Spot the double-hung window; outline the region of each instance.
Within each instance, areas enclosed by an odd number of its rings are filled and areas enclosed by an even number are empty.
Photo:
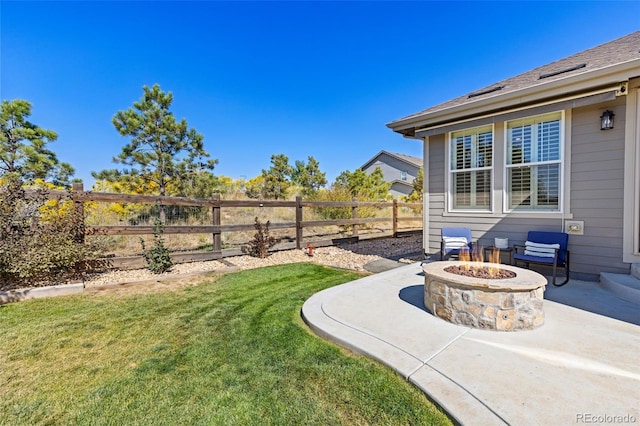
[[[507,206],[508,210],[549,211],[560,211],[560,197],[562,181],[562,112],[548,114],[520,119],[507,122]]]
[[[492,168],[493,160],[493,125],[479,127],[450,133],[450,168],[451,210],[470,210],[491,211]]]

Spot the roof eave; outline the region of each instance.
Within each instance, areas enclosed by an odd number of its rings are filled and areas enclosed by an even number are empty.
[[[488,97],[452,107],[433,111],[388,123],[387,127],[409,138],[414,138],[414,130],[419,127],[432,126],[465,119],[480,115],[506,110],[518,105],[534,104],[535,102],[565,96],[570,92],[574,93],[586,91],[597,87],[618,84],[640,75],[640,58],[629,61],[567,77],[502,94]],[[630,72],[635,71],[638,75]]]
[[[395,180],[388,182],[392,184],[398,184],[409,187],[413,187],[413,183],[409,183],[409,182],[396,179]]]
[[[360,169],[363,170],[370,166],[379,156],[386,152],[385,150],[381,150],[361,166]]]
[[[400,161],[413,166],[415,167],[417,165],[391,152],[384,150],[382,150],[379,152],[362,166],[361,165],[360,169],[364,170],[375,162],[375,160],[383,154],[387,154],[391,157],[398,159]]]

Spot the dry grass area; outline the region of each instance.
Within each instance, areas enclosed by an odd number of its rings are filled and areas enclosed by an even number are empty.
[[[154,219],[158,217],[157,207],[130,203],[93,203],[86,206],[87,224],[93,226],[153,225]],[[257,218],[263,223],[295,223],[295,209],[288,207],[237,207],[221,209],[221,221],[222,225],[251,224]],[[98,238],[104,248],[104,256],[125,256],[140,255],[142,251],[140,242],[141,236],[147,245],[151,244],[153,236],[121,235],[86,237],[89,239]],[[167,218],[167,226],[187,226],[210,225],[213,221],[211,208],[171,206]],[[212,234],[168,234],[164,236],[166,247],[173,251],[203,250],[211,247],[213,243]],[[365,217],[388,218],[389,222],[377,223],[369,225],[360,225],[358,231],[359,235],[391,234],[392,230],[392,208],[373,208],[368,207],[360,209]],[[304,241],[347,237],[353,235],[349,226],[324,226],[322,227],[304,227]],[[222,233],[222,248],[238,248],[246,244],[254,236],[254,231]],[[400,222],[401,230],[420,229],[422,225],[421,210],[401,207],[398,212],[399,217],[416,219]],[[272,235],[282,241],[295,241],[295,227],[284,229],[271,229]],[[303,208],[303,221],[311,221],[326,220],[321,211],[314,208]]]
[[[103,285],[99,285],[95,282],[88,281],[85,292],[95,293],[97,295],[108,293],[110,297],[127,297],[133,295],[142,295],[166,292],[180,292],[190,287],[197,286],[213,279],[217,272],[211,272],[209,273],[195,273],[183,275],[168,275],[160,279],[151,279],[140,281],[124,281],[120,282],[116,279],[109,281],[109,284]]]

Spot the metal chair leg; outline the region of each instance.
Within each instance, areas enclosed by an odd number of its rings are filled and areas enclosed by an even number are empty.
[[[570,261],[569,252],[566,253],[565,266],[565,270],[566,276],[565,280],[561,283],[560,284],[556,284],[555,279],[555,269],[554,272],[554,277],[553,284],[558,287],[567,284],[570,278]]]

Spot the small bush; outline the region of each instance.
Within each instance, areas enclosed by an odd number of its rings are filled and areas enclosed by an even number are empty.
[[[242,251],[254,257],[263,258],[268,257],[268,250],[276,244],[278,240],[270,235],[269,229],[270,221],[268,221],[263,225],[259,220],[256,216],[254,225],[256,232],[252,240],[248,244],[242,248]]]
[[[140,239],[145,260],[147,263],[147,268],[152,272],[156,274],[164,273],[169,271],[173,265],[170,255],[169,249],[165,246],[163,237],[164,229],[162,222],[159,219],[155,219],[154,224],[154,245],[147,249],[144,240]]]
[[[47,189],[41,187],[27,194],[20,178],[11,174],[5,174],[0,181],[0,279],[3,283],[0,287],[5,289],[27,285],[31,286],[48,284],[62,277],[80,273],[86,261],[96,258],[99,250],[98,244],[84,244],[84,221],[82,210],[73,208],[73,202],[69,193],[63,200],[53,201],[48,199]]]
[[[350,202],[355,199],[348,190],[343,187],[334,185],[331,189],[326,190],[322,190],[317,193],[316,200],[324,202]],[[351,207],[323,207],[313,207],[313,212],[318,216],[326,220],[352,219],[353,215],[353,211]],[[358,218],[371,218],[376,217],[377,208],[373,207],[359,207],[357,211]],[[341,232],[346,233],[351,231],[353,225],[340,225]]]

